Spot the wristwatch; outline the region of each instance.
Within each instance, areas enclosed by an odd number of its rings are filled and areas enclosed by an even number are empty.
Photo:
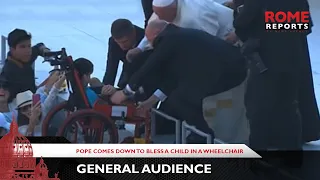
[[[125,85],[127,86],[122,90],[125,96],[130,97],[134,96],[135,95],[135,91],[132,91],[129,85]]]

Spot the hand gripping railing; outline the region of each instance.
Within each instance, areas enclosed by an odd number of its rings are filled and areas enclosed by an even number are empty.
[[[6,47],[6,43],[7,37],[6,37],[2,35],[1,38],[1,60],[0,64],[4,64],[6,57],[6,52],[7,54]]]
[[[187,121],[183,121],[182,124],[182,144],[186,144],[187,142],[187,130],[191,131],[199,135],[200,136],[205,137],[207,142],[207,144],[212,144],[212,138],[213,138],[211,134],[208,134],[201,131],[193,126],[190,125],[185,122]],[[226,143],[218,139],[214,139],[214,143],[217,144],[224,144]]]
[[[203,132],[199,130],[194,127],[189,125],[184,121],[182,123],[182,144],[187,144],[187,130],[189,130],[203,137],[206,137],[207,144],[212,144],[212,136],[209,134]]]
[[[151,133],[152,137],[154,137],[156,133],[155,122],[156,120],[155,115],[157,114],[163,117],[168,120],[175,122],[175,143],[177,144],[181,144],[181,121],[160,111],[153,108],[151,111]]]

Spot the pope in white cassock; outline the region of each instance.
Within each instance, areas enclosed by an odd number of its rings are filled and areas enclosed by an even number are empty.
[[[232,43],[236,43],[238,39],[230,39],[230,34],[234,33],[233,22],[233,10],[220,4],[219,4],[212,0],[153,0],[153,8],[154,12],[148,22],[158,19],[161,19],[169,22],[181,27],[188,28],[192,28],[202,30],[220,38],[225,39],[229,36],[228,41]],[[210,127],[214,130],[216,138],[217,138],[228,143],[240,143],[248,141],[249,131],[249,126],[245,114],[244,99],[244,84],[223,93],[205,98],[203,101],[203,110],[205,119]],[[131,50],[127,54],[127,59],[129,59],[145,50],[152,48],[149,44],[146,38],[144,38],[137,47]],[[141,104],[154,104],[159,101],[163,102],[167,97],[159,89],[149,99]]]

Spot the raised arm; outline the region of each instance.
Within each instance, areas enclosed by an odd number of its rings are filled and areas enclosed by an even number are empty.
[[[141,84],[144,80],[146,76],[147,76],[152,72],[156,70],[159,67],[164,64],[169,60],[171,60],[170,57],[172,56],[175,44],[170,38],[166,38],[166,39],[161,40],[160,44],[156,47],[154,51],[142,67],[135,73],[133,75],[130,79],[128,85],[131,90],[134,91],[138,90],[138,88],[143,84]]]
[[[29,62],[30,64],[34,63],[34,61],[39,57],[37,56],[42,56],[45,54],[43,53],[50,50],[45,46],[45,44],[43,43],[40,43],[36,44],[36,45],[32,47],[32,51],[31,60]]]
[[[108,85],[114,85],[118,69],[120,59],[119,54],[122,52],[119,52],[118,48],[115,47],[117,46],[116,44],[112,38],[109,39],[108,47],[109,45],[108,50],[107,60],[106,71],[103,80],[103,84]]]

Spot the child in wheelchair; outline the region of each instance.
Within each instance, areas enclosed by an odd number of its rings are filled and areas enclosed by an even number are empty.
[[[110,86],[102,86],[99,91],[93,89],[89,86],[94,68],[92,63],[87,59],[83,58],[79,58],[73,61],[71,56],[67,56],[64,47],[62,50],[57,52],[53,52],[47,55],[54,58],[48,58],[44,61],[50,62],[50,66],[60,66],[60,69],[66,72],[68,87],[70,93],[68,101],[65,105],[61,106],[71,114],[66,116],[65,120],[58,129],[57,134],[67,137],[70,140],[77,143],[102,142],[106,143],[119,141],[120,143],[129,137],[133,139],[134,134],[124,128],[126,123],[131,123],[140,125],[145,122],[144,117],[136,116],[135,113],[135,106],[133,103],[122,106],[128,109],[129,115],[125,117],[125,121],[117,118],[120,118],[112,115],[113,109],[116,105],[111,104],[107,99],[102,99],[100,95],[110,95],[114,92],[114,88]],[[53,115],[46,118],[45,125],[50,124]],[[103,139],[97,134],[95,133],[102,133]],[[150,133],[148,132],[145,139],[148,139]],[[91,116],[97,117],[99,119],[93,118],[91,121]],[[54,110],[54,114],[59,111]],[[135,131],[135,135],[140,133]],[[43,132],[47,131],[45,128]]]
[[[100,90],[95,89],[95,91],[88,85],[93,86],[94,86],[92,82],[95,78],[91,79],[91,75],[93,72],[94,68],[93,64],[90,60],[83,58],[79,58],[74,61],[74,67],[77,71],[82,84],[85,89],[85,92],[91,106],[93,107],[95,103],[99,98],[99,95],[106,96],[113,95],[111,94],[117,90],[117,89],[112,86],[108,85],[106,85],[102,86]],[[120,120],[115,122],[118,129],[119,142],[123,142],[126,137],[130,137],[133,136],[133,133],[125,129],[125,125],[123,121]],[[105,129],[103,141],[105,142],[103,143],[108,143],[110,138],[109,136],[108,129]],[[79,136],[79,132],[78,131],[77,142],[80,143],[84,143],[84,141],[83,136]],[[71,138],[73,138],[69,136],[75,136],[75,131],[68,136]]]
[[[82,84],[85,89],[85,92],[89,101],[89,102],[92,107],[97,100],[98,98],[98,95],[90,88],[88,86],[90,82],[91,78],[91,74],[93,73],[94,69],[93,63],[87,59],[83,58],[79,58],[74,61],[74,67],[77,71]]]

